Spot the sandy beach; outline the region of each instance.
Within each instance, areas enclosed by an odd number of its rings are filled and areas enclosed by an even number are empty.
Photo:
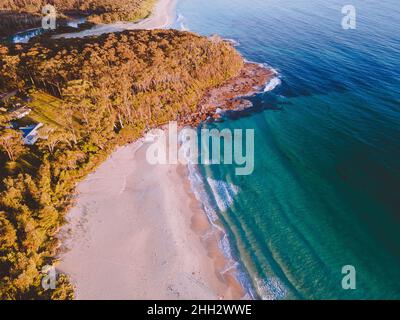
[[[76,204],[67,215],[67,223],[58,235],[61,243],[59,271],[68,275],[75,288],[75,299],[204,299],[208,300],[227,299],[238,299],[249,297],[237,280],[236,264],[225,256],[219,245],[223,236],[221,229],[212,226],[202,206],[192,191],[187,167],[183,165],[151,165],[146,158],[146,151],[152,142],[145,138],[134,143],[117,149],[100,167],[77,186]],[[226,110],[237,109],[245,101],[236,98],[251,95],[262,90],[268,80],[274,79],[274,71],[256,64],[247,63],[239,75],[217,88],[210,89],[200,103],[198,112],[180,121],[195,128],[208,114],[215,114],[217,106]]]
[[[75,288],[75,299],[199,299],[239,299],[247,296],[233,273],[237,271],[223,253],[219,246],[222,235],[220,231],[212,227],[202,206],[191,190],[187,167],[180,165],[150,165],[146,159],[146,153],[149,143],[143,140],[118,149],[93,173],[78,185],[76,203],[67,216],[67,223],[61,231],[59,237],[62,244],[60,255],[59,271],[68,275]],[[206,95],[195,118],[179,119],[184,123],[192,126],[216,112],[216,108],[233,109],[246,102],[236,96],[246,97],[260,91],[273,74],[270,70],[248,62],[241,74]],[[122,23],[98,26],[93,29],[65,36],[81,37],[129,29],[147,29],[168,27],[174,21],[176,0],[160,0],[152,16],[136,24]]]
[[[54,36],[53,38],[80,38],[88,36],[94,36],[114,32],[118,32],[126,30],[145,29],[162,29],[171,27],[174,21],[176,13],[175,11],[176,7],[177,0],[158,0],[151,15],[147,18],[135,23],[131,22],[118,22],[110,24],[105,24],[97,25],[90,29],[79,32],[73,33],[67,33]]]
[[[232,275],[222,272],[228,263],[219,247],[219,235],[211,230],[207,217],[191,190],[187,175],[187,167],[180,165],[150,165],[146,159],[146,153],[149,143],[139,141],[133,144],[120,148],[90,176],[78,185],[77,203],[67,216],[68,223],[59,234],[63,244],[60,263],[57,267],[60,271],[69,275],[75,287],[75,299],[238,299],[244,296],[243,290]]]

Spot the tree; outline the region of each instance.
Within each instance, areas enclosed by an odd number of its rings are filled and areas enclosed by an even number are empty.
[[[57,285],[56,289],[52,292],[51,297],[52,300],[73,300],[74,298],[73,286],[69,283],[67,276],[60,274],[57,280]]]
[[[5,127],[9,124],[10,120],[11,120],[9,115],[7,114],[0,114],[0,129],[4,128]]]
[[[66,212],[71,206],[76,183],[100,164],[117,146],[136,140],[147,127],[152,127],[178,118],[183,118],[196,108],[208,89],[218,86],[230,78],[239,74],[244,61],[237,52],[224,42],[213,42],[199,36],[174,30],[162,30],[150,31],[140,30],[82,39],[65,39],[58,41],[39,41],[19,48],[12,46],[8,49],[0,46],[0,91],[6,89],[8,85],[15,87],[24,82],[61,97],[61,102],[50,106],[58,105],[58,109],[48,113],[49,118],[57,111],[57,119],[49,119],[59,124],[56,128],[43,127],[39,134],[46,139],[38,142],[39,150],[35,147],[31,148],[32,156],[26,158],[26,165],[19,168],[20,174],[6,176],[0,189],[0,299],[67,299],[72,297],[72,288],[66,277],[61,276],[56,290],[44,292],[40,285],[42,266],[54,263],[57,245],[56,234]],[[13,162],[24,150],[21,133],[15,130],[3,129],[9,121],[4,119],[0,121],[0,147]],[[41,0],[8,0],[22,6],[28,3],[36,3]],[[100,3],[99,0],[87,0],[89,11],[92,7],[88,3]],[[112,4],[123,0],[101,0]],[[53,0],[68,3],[75,0]]]
[[[7,216],[5,212],[0,212],[0,252],[8,250],[14,246],[16,245],[17,238],[16,235],[16,231],[14,227],[7,218]]]
[[[90,117],[96,114],[94,106],[89,96],[90,90],[90,83],[86,81],[80,80],[74,80],[68,82],[63,92],[63,97],[69,104],[73,109],[74,113],[80,117],[85,125],[88,125],[90,121]]]
[[[17,70],[20,59],[18,56],[9,55],[8,49],[0,45],[0,74],[2,75],[0,79],[0,85],[7,89],[13,89],[20,86],[24,85],[23,81],[19,82]]]
[[[11,161],[14,161],[27,150],[23,143],[23,137],[21,132],[13,129],[4,129],[0,134],[0,149],[3,149],[6,153],[8,157]]]
[[[54,155],[55,150],[58,145],[64,142],[68,142],[72,139],[71,135],[67,132],[63,131],[59,129],[55,129],[50,127],[45,127],[40,131],[40,135],[42,139],[38,144],[40,148],[45,149],[47,149],[51,155]]]

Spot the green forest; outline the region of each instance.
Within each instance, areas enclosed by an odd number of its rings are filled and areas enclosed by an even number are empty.
[[[50,4],[55,6],[58,17],[62,19],[72,16],[86,16],[89,23],[109,23],[117,21],[137,21],[150,15],[157,0],[61,0],[0,0],[0,36],[8,36],[18,31],[30,28],[37,28],[41,26],[42,13],[42,9],[45,5]]]
[[[65,221],[65,214],[73,203],[73,197],[76,184],[108,157],[116,147],[136,140],[147,130],[172,120],[181,119],[195,111],[206,91],[239,74],[244,64],[242,57],[228,44],[223,41],[211,40],[191,33],[172,30],[157,30],[153,31],[130,31],[83,39],[41,40],[41,42],[21,45],[0,46],[0,92],[17,88],[22,92],[27,90],[33,95],[43,92],[56,96],[58,101],[41,132],[44,137],[34,146],[22,145],[20,132],[6,127],[9,120],[4,114],[0,119],[0,166],[2,182],[0,186],[0,299],[73,299],[73,289],[64,275],[59,276],[57,289],[45,291],[40,286],[42,266],[56,264],[55,256],[59,245],[56,236],[60,227]],[[37,1],[9,1],[9,3],[32,3]]]
[[[85,13],[89,15],[89,20],[93,22],[110,22],[119,20],[130,21],[134,21],[145,17],[149,15],[155,3],[155,0],[87,0],[83,1],[79,0],[1,0],[0,5],[0,10],[9,10],[15,12],[38,14],[40,14],[44,6],[48,4],[54,5],[59,12],[71,12],[75,11],[81,13]]]

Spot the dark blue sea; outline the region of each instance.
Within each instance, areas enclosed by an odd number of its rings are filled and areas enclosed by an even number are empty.
[[[246,59],[271,66],[278,72],[278,77],[268,84],[267,91],[252,98],[254,108],[244,113],[226,116],[223,122],[207,124],[208,128],[255,129],[255,172],[248,176],[237,176],[233,165],[205,165],[198,168],[206,193],[207,210],[220,218],[216,223],[223,226],[227,234],[225,249],[239,265],[240,277],[259,298],[282,299],[400,299],[400,45],[400,2],[395,0],[179,0],[176,27],[206,35],[219,34],[238,43],[237,48]],[[356,8],[356,29],[342,29],[342,7],[350,3]],[[347,265],[354,266],[356,273],[356,290],[344,290],[342,286],[342,268]]]

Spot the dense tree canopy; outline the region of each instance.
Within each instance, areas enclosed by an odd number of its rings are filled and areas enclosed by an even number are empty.
[[[71,0],[0,0],[0,10],[10,10],[14,12],[19,12],[36,14],[41,13],[43,7],[48,4],[54,5],[59,12],[79,11],[79,12],[88,14],[91,20],[95,20],[98,22],[109,22],[119,20],[131,21],[146,17],[150,12],[156,0]]]
[[[8,47],[0,46],[0,91],[25,84],[50,92],[56,92],[63,100],[57,112],[62,120],[58,127],[43,129],[41,135],[49,137],[30,149],[31,156],[20,160],[22,165],[7,174],[0,187],[0,299],[44,298],[65,299],[72,297],[72,289],[63,275],[55,291],[43,291],[40,285],[41,269],[44,265],[53,263],[57,245],[55,236],[71,203],[75,185],[105,159],[118,144],[123,144],[139,138],[147,128],[156,126],[192,113],[207,90],[218,85],[237,75],[243,67],[243,59],[229,44],[217,39],[212,40],[185,32],[157,30],[153,31],[133,31],[90,38],[52,41]],[[0,135],[10,132],[0,128]],[[1,173],[6,171],[0,161]]]
[[[41,26],[42,13],[42,9],[45,5],[50,4],[55,6],[59,20],[78,15],[80,16],[85,15],[89,23],[109,23],[117,21],[137,21],[146,17],[150,14],[155,4],[156,0],[0,0],[0,38],[9,36],[19,31],[32,28],[37,28]]]

